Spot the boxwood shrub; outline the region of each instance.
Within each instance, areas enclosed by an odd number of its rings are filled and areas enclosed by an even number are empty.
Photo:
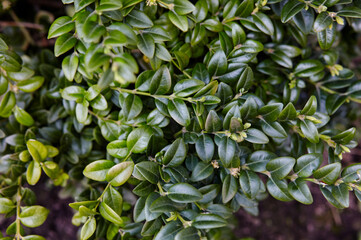
[[[352,60],[361,53],[355,40],[361,25],[361,1],[343,0],[242,0],[62,0],[68,7],[68,15],[56,19],[49,29],[48,38],[56,38],[54,52],[44,49],[35,54],[16,51],[4,34],[0,42],[0,130],[0,213],[13,219],[2,239],[40,240],[45,238],[31,234],[31,228],[38,227],[46,220],[49,210],[36,204],[36,195],[31,188],[45,175],[49,184],[62,187],[75,201],[69,205],[74,209],[73,224],[80,226],[79,239],[153,239],[157,240],[206,239],[221,239],[221,227],[226,227],[232,214],[241,208],[253,215],[258,215],[258,203],[270,195],[281,201],[295,201],[311,205],[313,200],[309,185],[316,184],[327,201],[338,208],[348,208],[350,191],[361,200],[360,164],[349,165],[342,162],[343,155],[357,146],[352,120],[358,119],[357,109],[361,100],[360,71]]]

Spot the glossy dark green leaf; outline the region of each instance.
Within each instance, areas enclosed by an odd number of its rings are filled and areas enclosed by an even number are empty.
[[[173,142],[167,150],[164,156],[162,161],[163,163],[164,164],[170,167],[175,167],[181,165],[184,161],[187,155],[187,150],[185,142],[184,142],[183,138],[178,138]]]
[[[54,50],[55,56],[59,56],[65,53],[74,47],[77,42],[77,39],[73,36],[70,34],[63,34],[57,39],[55,43]]]
[[[176,96],[182,97],[186,97],[191,95],[195,93],[202,88],[205,84],[203,81],[195,79],[186,79],[179,81],[174,87],[174,92]]]
[[[340,11],[337,12],[337,16],[347,17],[354,18],[361,18],[361,9],[357,7],[353,6],[343,7]]]
[[[322,31],[328,27],[332,24],[332,19],[328,12],[324,11],[324,12],[319,13],[315,20],[313,27],[313,29],[315,32],[319,32]]]
[[[311,77],[323,71],[324,67],[323,65],[320,61],[316,60],[303,60],[297,65],[294,72],[295,72],[296,76],[301,77]]]
[[[166,66],[163,65],[163,66],[156,71],[152,78],[150,82],[149,88],[149,92],[152,94],[164,94],[168,92],[170,90],[172,82],[171,77],[169,70]]]
[[[218,76],[223,74],[226,72],[228,64],[227,63],[227,59],[225,53],[222,51],[224,50],[220,50],[216,51],[210,60],[208,66],[208,70],[210,75],[213,76]]]
[[[203,161],[207,163],[211,161],[213,158],[215,147],[212,139],[209,135],[203,134],[199,137],[198,137],[195,143],[195,146],[198,157]]]
[[[247,136],[245,140],[252,143],[259,144],[267,144],[269,141],[268,137],[261,131],[257,129],[253,128],[249,128],[248,130],[247,128]]]
[[[205,130],[209,132],[214,132],[220,130],[222,127],[222,122],[218,115],[217,114],[214,110],[211,110],[208,114],[206,119],[205,126]]]
[[[248,197],[252,199],[256,198],[257,194],[260,192],[261,188],[261,180],[258,176],[258,175],[253,172],[254,171],[247,170],[245,170],[240,172],[239,179],[240,186],[244,194]]]
[[[193,227],[188,227],[178,232],[174,239],[175,240],[181,240],[185,239],[190,240],[196,240],[200,239],[200,234],[199,236],[198,230]]]
[[[341,164],[338,162],[337,162],[325,166],[317,170],[313,173],[313,176],[317,179],[326,183],[327,184],[333,184],[338,178],[340,174],[341,170]]]
[[[312,175],[315,170],[319,168],[322,162],[323,158],[321,154],[315,153],[310,153],[312,154],[307,154],[303,155],[297,159],[296,164],[294,168],[295,173],[300,177],[308,177]]]
[[[202,199],[203,197],[201,193],[194,187],[189,184],[185,183],[177,183],[172,186],[168,189],[168,193],[167,196],[173,201],[179,203],[189,203],[196,202]]]
[[[162,227],[155,237],[154,240],[173,240],[178,232],[183,229],[183,227],[180,223],[176,221],[173,221],[166,224],[166,225]]]
[[[272,177],[268,179],[267,184],[267,189],[270,194],[271,195],[276,199],[282,201],[292,201],[293,199],[288,190],[287,182],[285,180],[281,180],[276,178],[272,178]]]
[[[188,28],[188,21],[187,17],[182,15],[178,15],[178,14],[172,11],[170,11],[169,13],[168,11],[168,16],[171,22],[178,28],[182,31],[185,32],[187,32]]]
[[[294,158],[290,157],[280,157],[273,159],[267,163],[266,168],[270,173],[272,177],[272,179],[282,179],[286,177],[290,172],[295,164],[296,160]]]
[[[302,120],[300,123],[300,127],[302,132],[309,141],[313,143],[318,143],[319,141],[319,136],[318,131],[314,123],[309,120],[305,119],[307,120]]]
[[[289,20],[303,9],[305,8],[306,4],[297,0],[290,0],[283,6],[281,14],[281,21],[284,23],[288,22]]]
[[[306,103],[304,107],[301,111],[300,114],[302,114],[311,116],[316,113],[317,107],[317,100],[315,96],[311,96],[307,102]]]
[[[297,112],[293,104],[291,102],[289,103],[288,103],[284,109],[280,112],[279,117],[278,115],[279,120],[283,121],[288,120],[294,120],[297,116]]]
[[[236,178],[231,175],[227,175],[224,180],[222,186],[222,202],[225,203],[226,203],[233,199],[235,195],[237,192],[238,186]]]
[[[283,104],[279,103],[272,103],[264,106],[259,109],[258,112],[266,121],[272,122],[276,120],[279,116],[282,110],[283,106]]]
[[[253,15],[253,20],[258,29],[262,31],[264,33],[271,36],[274,34],[274,28],[273,24],[271,20],[266,14],[259,12],[258,12]]]
[[[225,220],[221,217],[217,215],[213,214],[198,214],[200,215],[196,216],[192,223],[192,226],[198,229],[207,229],[218,228],[223,227],[227,225],[227,221]]]
[[[313,200],[313,198],[309,189],[305,181],[300,178],[299,178],[294,181],[290,182],[288,185],[288,190],[291,196],[296,200],[302,203],[307,205],[312,204]]]
[[[58,37],[73,30],[75,28],[75,24],[69,16],[63,16],[58,18],[54,21],[49,29],[48,36],[48,38],[51,38]]]
[[[183,100],[179,99],[173,99],[175,100],[168,101],[168,105],[167,106],[170,116],[179,124],[183,126],[188,126],[190,123],[190,117],[189,112],[187,106]]]
[[[198,163],[195,167],[192,173],[190,180],[194,182],[202,181],[203,180],[207,178],[212,175],[214,167],[213,169],[213,166],[211,164],[203,162],[198,162]]]
[[[155,53],[155,43],[153,37],[149,34],[139,34],[137,37],[137,45],[139,49],[143,54],[149,58],[153,58],[153,57]]]
[[[151,137],[153,133],[151,128],[146,126],[138,128],[137,128],[132,131],[128,136],[127,141],[127,146],[129,150],[129,152],[138,153],[144,152],[143,151],[147,148],[150,138]]]
[[[132,10],[127,16],[127,20],[128,24],[132,26],[132,27],[144,29],[145,28],[149,28],[153,26],[153,23],[151,19],[145,13],[138,10]]]
[[[218,145],[218,154],[223,166],[227,168],[231,166],[233,158],[235,157],[236,151],[236,142],[230,138],[226,137],[223,137],[220,141]]]
[[[134,176],[135,177],[141,180],[146,180],[150,182],[150,183],[157,184],[159,177],[158,164],[154,162],[144,161],[143,162],[137,163],[135,166],[133,174]]]

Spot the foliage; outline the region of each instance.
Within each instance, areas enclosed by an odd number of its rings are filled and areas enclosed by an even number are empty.
[[[334,207],[345,208],[349,207],[349,190],[361,200],[360,164],[346,166],[342,162],[342,155],[358,144],[353,140],[357,130],[347,122],[337,128],[337,119],[353,107],[348,102],[361,103],[360,80],[350,67],[355,45],[343,33],[352,33],[360,23],[361,5],[360,1],[246,0],[198,0],[62,0],[73,7],[73,15],[57,18],[49,29],[49,38],[56,38],[53,56],[47,49],[36,56],[20,56],[1,39],[0,117],[0,151],[2,155],[0,162],[0,213],[17,217],[7,230],[8,236],[0,239],[44,239],[40,236],[26,235],[23,226],[30,228],[40,226],[48,216],[48,210],[36,204],[36,197],[28,185],[35,185],[44,174],[56,185],[73,192],[80,188],[81,192],[69,206],[76,210],[72,224],[82,225],[80,239],[218,239],[229,218],[242,207],[251,214],[258,215],[258,202],[270,195],[281,201],[298,201],[306,205],[314,202],[308,184],[318,184],[323,195]]]

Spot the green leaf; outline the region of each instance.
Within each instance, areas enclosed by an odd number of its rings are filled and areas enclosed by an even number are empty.
[[[283,105],[282,103],[270,103],[272,104],[268,104],[260,108],[258,112],[265,120],[271,122],[276,121],[282,111]]]
[[[308,205],[313,203],[313,199],[310,191],[305,181],[299,178],[294,181],[290,182],[288,186],[288,190],[291,196],[296,200],[304,204]]]
[[[152,212],[156,213],[161,212],[159,213],[170,212],[174,212],[178,210],[174,202],[173,202],[166,196],[162,196],[153,201],[149,208],[149,211]]]
[[[128,121],[132,120],[138,116],[141,112],[143,108],[143,104],[141,98],[134,94],[129,94],[125,99],[122,105],[122,110],[121,112],[124,118]]]
[[[347,183],[352,182],[353,182],[357,181],[360,177],[359,178],[359,173],[361,173],[361,164],[359,163],[354,163],[356,164],[352,164],[343,169],[342,173],[341,174],[342,180]]]
[[[120,0],[101,0],[99,4],[96,9],[98,11],[111,11],[120,9],[122,6],[122,1]]]
[[[251,87],[254,80],[254,77],[252,69],[248,66],[242,71],[242,73],[239,78],[237,83],[236,90],[238,92],[242,89],[244,90],[242,91],[247,91]]]
[[[190,1],[186,0],[175,0],[173,1],[172,1],[174,5],[174,10],[177,14],[181,15],[185,15],[190,13],[194,11],[195,9],[195,7]]]
[[[334,26],[336,24],[333,24],[333,26],[334,27],[330,28],[329,27],[323,30],[324,31],[317,32],[317,38],[321,49],[326,50],[331,48],[335,40],[336,36],[336,26]]]
[[[22,238],[25,240],[47,240],[43,237],[38,235],[29,235]]]
[[[17,106],[15,106],[14,111],[14,115],[17,121],[21,124],[28,127],[33,125],[34,124],[34,120],[31,115],[24,110],[25,109],[20,108]]]
[[[0,104],[0,116],[5,117],[9,117],[11,114],[14,107],[16,103],[16,100],[14,92],[10,91],[8,91],[2,98]]]
[[[183,239],[192,240],[196,240],[200,239],[200,234],[199,236],[198,230],[193,227],[188,227],[178,232],[174,239],[175,240],[185,240]]]
[[[0,214],[6,214],[10,212],[16,207],[14,203],[9,199],[1,197],[0,200]]]
[[[312,154],[307,154],[303,155],[297,159],[296,164],[294,168],[295,173],[300,177],[308,177],[312,175],[315,170],[319,168],[322,162],[323,158],[321,154],[315,153],[310,153]]]
[[[205,84],[203,81],[195,79],[186,79],[179,81],[174,87],[174,92],[176,96],[181,97],[187,97],[195,93],[202,88]]]
[[[58,37],[75,29],[75,24],[69,16],[63,16],[61,17],[57,18],[52,24],[49,29],[48,35],[48,39],[56,37]]]
[[[81,230],[81,237],[80,235],[81,240],[86,240],[90,238],[94,233],[96,229],[96,221],[94,217],[90,217],[83,226]]]
[[[337,12],[337,16],[345,17],[356,18],[361,18],[361,9],[357,7],[351,6],[350,6],[342,8],[340,11]]]
[[[218,76],[224,74],[227,70],[227,65],[228,67],[227,60],[225,53],[221,50],[217,50],[211,58],[208,65],[208,70],[210,75],[213,76]]]
[[[236,151],[236,142],[230,138],[226,137],[222,137],[222,138],[218,144],[218,154],[223,166],[227,168],[231,166],[233,158],[235,157]]]
[[[107,146],[107,151],[111,156],[122,159],[126,157],[127,156],[129,152],[128,151],[127,144],[125,140],[117,140],[110,142]]]
[[[280,123],[276,122],[269,123],[266,121],[262,120],[261,123],[262,131],[267,135],[274,138],[287,138],[288,135]]]
[[[290,157],[279,157],[274,159],[273,159],[267,163],[266,168],[271,174],[272,178],[275,179],[275,178],[282,179],[286,177],[290,172],[295,164],[296,160],[294,158]]]
[[[103,196],[102,201],[108,205],[116,214],[120,216],[122,212],[123,208],[123,199],[121,195],[116,189],[111,186],[109,186],[107,190],[105,192]]]
[[[337,202],[345,208],[348,208],[349,206],[349,190],[346,184],[344,183],[342,183],[336,186],[332,186],[332,195]]]
[[[172,11],[169,11],[168,14],[169,19],[175,26],[181,30],[181,31],[186,32],[188,31],[188,20],[186,16],[182,16]]]
[[[122,162],[110,168],[106,174],[106,181],[107,181],[113,186],[117,187],[124,184],[130,177],[132,174],[134,167],[134,163],[131,161],[125,161],[127,162]]]
[[[274,27],[272,22],[270,18],[265,14],[261,12],[256,12],[258,13],[253,14],[253,21],[257,27],[259,29],[264,33],[268,35],[273,36],[274,34]]]
[[[153,26],[153,22],[152,21],[144,12],[137,10],[132,10],[127,16],[127,23],[133,27],[136,28],[144,29],[145,28],[149,28]]]
[[[41,176],[41,168],[39,162],[35,161],[31,161],[27,169],[26,177],[27,181],[30,185],[35,185],[39,180]]]
[[[99,207],[99,211],[102,216],[103,217],[107,220],[113,223],[118,225],[122,225],[123,223],[123,221],[119,215],[109,206],[104,202],[101,202]]]
[[[160,229],[160,230],[154,238],[154,240],[173,240],[178,232],[183,229],[183,226],[178,222],[180,221],[173,221],[169,223],[168,223]]]
[[[187,150],[186,145],[183,139],[184,138],[178,138],[173,142],[167,150],[162,160],[163,164],[169,167],[175,167],[181,165],[184,161],[187,155]]]
[[[184,101],[180,99],[173,99],[175,100],[168,101],[168,105],[167,106],[170,116],[179,124],[186,127],[187,126],[190,124],[190,117],[188,109]]]
[[[281,21],[284,23],[288,22],[289,20],[303,9],[306,7],[306,4],[297,0],[291,0],[287,2],[286,3],[282,9],[281,14]]]
[[[68,87],[67,87],[61,91],[62,97],[63,98],[70,101],[82,101],[82,98],[83,100],[85,94],[85,90],[82,87],[78,86],[70,86]]]
[[[279,120],[284,121],[288,120],[292,120],[296,119],[297,115],[297,112],[293,104],[291,102],[286,105],[286,106],[281,112],[278,117]]]
[[[194,219],[192,223],[192,226],[198,229],[210,229],[224,227],[228,224],[226,220],[219,216],[214,214],[198,214]]]
[[[54,52],[56,57],[57,57],[65,53],[74,47],[77,42],[77,39],[73,36],[72,35],[67,33],[62,35],[56,40],[54,48]]]
[[[72,55],[65,57],[62,63],[62,69],[66,78],[70,81],[72,81],[74,78],[78,67],[79,61],[79,59],[77,55],[73,54]]]
[[[32,139],[29,139],[26,144],[29,152],[32,157],[35,161],[40,162],[45,160],[48,154],[47,148],[40,142],[36,140]]]
[[[213,169],[213,166],[211,164],[203,162],[198,162],[193,171],[190,179],[191,181],[196,182],[201,181],[207,178],[212,175],[214,167]]]
[[[143,33],[145,34],[141,34],[137,35],[137,45],[139,49],[145,56],[152,59],[155,53],[155,43],[153,37],[149,34]]]
[[[295,75],[298,77],[311,77],[323,71],[324,67],[322,63],[320,61],[310,59],[312,60],[304,60],[299,63],[296,67],[294,71]]]
[[[159,177],[158,164],[154,162],[143,161],[135,165],[134,171],[133,173],[134,177],[135,177],[141,180],[146,180],[150,182],[150,183],[157,184]]]
[[[312,95],[307,102],[304,107],[301,111],[300,114],[302,114],[311,116],[316,113],[317,107],[317,100],[315,96],[313,95]]]
[[[30,207],[23,207],[19,217],[22,224],[28,227],[32,228],[37,227],[43,224],[48,216],[49,210],[41,206],[32,206]]]
[[[266,166],[269,161],[277,157],[273,152],[272,152],[261,150],[257,151],[256,151],[249,155],[249,156],[247,159],[247,166],[253,171],[257,172],[261,172],[266,171]]]
[[[196,202],[202,199],[203,197],[202,195],[197,189],[190,185],[186,183],[177,183],[172,186],[168,189],[168,193],[167,196],[173,201],[179,203],[189,203]]]
[[[336,196],[339,198],[337,199],[335,198],[332,192],[336,190],[332,190],[337,186],[320,186],[320,189],[323,195],[326,199],[329,202],[334,206],[341,209],[345,208],[345,206],[343,202],[339,202],[339,200],[343,200],[348,197]],[[347,189],[347,193],[348,195],[348,191]]]
[[[324,30],[331,25],[332,25],[333,21],[332,18],[327,11],[323,11],[325,12],[322,12],[317,16],[313,26],[313,30],[316,32],[320,32]]]
[[[149,92],[152,94],[163,94],[167,93],[170,89],[172,84],[172,81],[170,73],[168,68],[164,65],[158,69],[153,76],[150,82],[149,88]]]
[[[216,112],[217,111],[211,110],[208,114],[206,119],[205,126],[205,130],[208,132],[215,132],[221,129],[222,127],[222,120],[221,120]]]
[[[88,115],[88,102],[84,102],[82,103],[77,103],[75,108],[76,118],[79,123],[85,123],[87,119]]]
[[[249,128],[248,130],[247,128],[247,136],[245,140],[252,143],[259,144],[267,144],[269,141],[268,137],[261,131],[257,129],[253,128]]]
[[[153,132],[151,128],[147,126],[143,126],[135,129],[128,135],[127,142],[127,146],[129,150],[129,152],[136,153],[140,153],[146,150],[147,147],[150,139],[153,134]]]
[[[293,199],[288,190],[287,182],[284,180],[282,180],[275,178],[270,177],[267,182],[267,189],[270,194],[271,195],[276,199],[282,201],[292,201]]]
[[[327,112],[329,115],[333,115],[346,101],[347,100],[347,96],[341,96],[337,94],[333,94],[332,96],[331,94],[327,96],[326,103],[326,108]]]
[[[8,50],[8,46],[5,41],[1,38],[0,39],[0,51],[4,51]]]
[[[23,81],[17,83],[17,86],[21,91],[26,92],[28,93],[33,92],[37,90],[43,85],[44,81],[44,77],[40,76],[36,76],[32,77]]]
[[[211,161],[213,157],[215,148],[214,143],[212,139],[209,135],[205,134],[203,134],[197,138],[195,145],[196,151],[199,158],[203,161],[207,163]]]
[[[337,162],[325,166],[317,170],[313,173],[313,176],[317,179],[326,183],[327,184],[333,184],[338,178],[340,174],[341,170],[341,163]]]
[[[337,142],[337,143],[344,144],[344,145],[349,143],[354,137],[356,133],[356,128],[352,127],[352,128],[346,130],[332,137],[331,139]]]
[[[232,200],[237,192],[238,188],[238,186],[236,178],[231,175],[227,175],[224,180],[222,186],[222,201],[224,204]]]
[[[112,161],[108,160],[97,160],[87,165],[84,170],[83,173],[86,177],[96,181],[105,181],[107,173],[111,167],[112,167],[116,164]]]
[[[87,6],[94,2],[96,0],[74,0],[75,12],[78,12],[83,9]]]
[[[255,199],[258,193],[260,192],[261,188],[261,179],[258,177],[259,176],[252,171],[246,170],[240,172],[239,179],[240,186],[244,194],[251,199]]]
[[[309,120],[305,119],[307,120],[301,120],[300,125],[300,127],[302,132],[309,141],[313,143],[318,143],[319,141],[319,137],[317,128],[314,123]]]

